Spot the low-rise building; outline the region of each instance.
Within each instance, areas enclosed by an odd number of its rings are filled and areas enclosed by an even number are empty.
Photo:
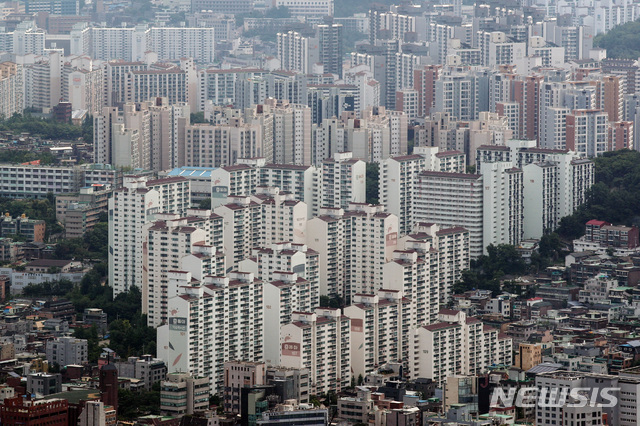
[[[79,365],[84,365],[88,363],[88,342],[84,339],[78,339],[71,337],[60,337],[47,342],[46,347],[46,353],[47,361],[51,364],[56,364],[62,367],[70,364]]]
[[[188,415],[192,414],[196,411],[202,411],[207,409],[209,405],[209,380],[207,377],[195,378],[188,374],[180,373],[169,373],[165,381],[161,383],[160,407],[161,411],[166,414],[175,416]]]

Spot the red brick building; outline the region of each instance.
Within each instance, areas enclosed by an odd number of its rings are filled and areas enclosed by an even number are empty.
[[[32,400],[29,398],[18,397],[4,400],[4,405],[0,407],[0,423],[4,426],[12,426],[16,425],[27,426],[68,426],[68,401],[59,399],[55,400]]]

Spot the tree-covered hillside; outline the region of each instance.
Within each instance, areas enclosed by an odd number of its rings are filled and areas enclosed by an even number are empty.
[[[606,49],[608,58],[623,59],[636,59],[640,58],[640,21],[635,21],[620,25],[615,27],[605,34],[601,34],[595,37],[594,42],[594,46]]]
[[[584,234],[584,224],[591,219],[597,219],[607,221],[614,224],[627,225],[640,225],[640,152],[627,150],[621,150],[607,153],[595,159],[595,183],[589,193],[588,201],[572,215],[562,219],[559,234],[567,238],[575,238]]]

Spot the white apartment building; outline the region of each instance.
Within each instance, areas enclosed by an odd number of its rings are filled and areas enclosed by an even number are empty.
[[[153,68],[137,70],[132,70],[125,76],[127,88],[125,101],[130,102],[143,102],[153,98],[160,97],[167,98],[170,104],[183,103],[187,103],[190,105],[195,105],[196,90],[195,79],[195,70],[191,70],[188,64],[181,64],[181,67],[173,65],[160,66],[160,64],[156,64],[157,66]]]
[[[277,188],[259,187],[258,191],[252,197],[242,196],[229,196],[226,204],[216,207],[214,212],[223,218],[223,243],[227,266],[235,268],[243,260],[251,256],[251,250],[256,247],[267,247],[274,243],[289,241],[295,243],[304,243],[306,236],[307,214],[307,207],[305,203],[293,199],[292,194],[281,194]]]
[[[353,296],[351,305],[345,308],[344,313],[351,320],[351,365],[354,377],[360,375],[364,376],[375,371],[377,367],[389,363],[395,363],[401,360],[405,361],[409,358],[411,330],[417,326],[416,319],[416,312],[417,306],[414,301],[404,297],[402,291],[394,290],[380,290],[375,294],[357,294]]]
[[[566,115],[566,148],[584,157],[591,158],[602,155],[605,152],[609,151],[609,132],[610,126],[607,112],[600,110],[589,110],[577,109]]]
[[[86,339],[78,339],[66,336],[67,337],[60,337],[47,341],[46,346],[46,356],[47,360],[51,365],[56,364],[62,367],[68,365],[86,365],[88,362],[88,343]]]
[[[180,294],[169,299],[168,308],[168,324],[158,327],[158,355],[168,363],[169,373],[178,372],[188,372],[195,377],[208,377],[212,393],[221,393],[224,388],[224,363],[233,360],[252,360],[259,363],[263,358],[263,284],[250,273],[232,272],[223,277],[206,276],[202,281],[194,280],[188,270],[180,280],[176,277],[176,288],[180,288]]]
[[[319,48],[318,39],[314,37],[306,37],[299,33],[294,31],[288,31],[287,33],[277,33],[277,40],[278,56],[280,60],[280,70],[296,71],[304,74],[308,74],[312,73],[313,66],[319,62]]]
[[[78,69],[71,71],[68,76],[68,100],[72,105],[73,110],[86,110],[91,113],[97,112],[102,110],[104,99],[104,81],[103,83],[104,73],[102,69],[97,68],[92,70]]]
[[[195,167],[211,167],[232,166],[236,164],[238,159],[262,157],[264,153],[264,145],[273,144],[273,140],[265,140],[262,125],[245,123],[242,118],[238,117],[230,120],[229,124],[224,125],[199,123],[186,126],[185,133],[185,142],[181,156],[184,160],[184,165]]]
[[[469,267],[469,233],[466,229],[458,227],[442,229],[434,224],[417,224],[413,233],[400,239],[393,259],[384,266],[383,288],[399,290],[416,305],[416,322],[419,326],[436,322],[440,307],[445,306],[449,301],[453,284],[459,280],[462,272]]]
[[[36,55],[43,55],[45,48],[45,30],[38,28],[35,21],[23,21],[18,24],[11,35],[8,34],[11,45],[11,49],[6,49],[16,55],[27,55],[31,54]]]
[[[184,58],[192,58],[201,64],[206,65],[214,62],[215,40],[215,30],[211,28],[173,27],[153,27],[149,28],[145,25],[139,25],[135,27],[87,27],[85,23],[75,26],[71,33],[71,53],[75,55],[89,55],[95,59],[106,61],[116,58],[126,61],[142,61],[148,52],[154,52],[160,61],[172,61]]]
[[[155,190],[159,193],[160,202],[162,206],[162,212],[184,215],[191,206],[191,200],[190,181],[183,177],[176,176],[150,180],[145,181],[147,188]]]
[[[312,133],[311,110],[308,106],[300,104],[291,104],[286,101],[278,101],[274,99],[269,99],[265,102],[265,106],[273,116],[273,162],[280,164],[310,165],[312,158]],[[243,158],[250,158],[246,156]]]
[[[500,65],[511,64],[521,61],[526,56],[527,50],[527,44],[523,42],[514,42],[508,38],[506,34],[502,32],[494,31],[496,32],[482,32],[478,34],[478,41],[481,52],[482,65],[488,67],[492,67]]]
[[[307,207],[306,203],[295,199],[293,194],[284,192],[276,187],[269,187],[259,186],[251,197],[253,201],[261,205],[260,225],[261,231],[260,247],[268,247],[270,244],[284,241],[296,243],[304,243],[306,239],[307,217]]]
[[[228,268],[236,268],[241,260],[250,257],[252,248],[261,246],[260,242],[262,238],[261,206],[250,197],[246,196],[236,196],[230,195],[227,199],[227,203],[219,206],[214,209],[215,214],[223,218],[223,250],[225,254],[225,261]]]
[[[567,115],[571,112],[568,108],[560,107],[547,107],[542,113],[540,119],[541,123],[540,130],[540,147],[548,149],[566,149],[566,121]]]
[[[213,170],[211,174],[211,192],[212,208],[215,208],[226,203],[227,196],[231,195],[244,196],[248,196],[252,194],[256,186],[260,185],[258,165],[264,165],[264,160],[259,160],[258,164],[248,164],[241,160],[241,164],[221,167]]]
[[[352,374],[351,369],[350,346],[350,319],[342,315],[340,309],[324,308],[319,308],[312,312],[293,312],[292,317],[292,322],[281,327],[281,335],[282,341],[280,358],[282,367],[297,368],[308,368],[310,376],[310,394],[318,394],[333,391],[338,392],[349,385]]]
[[[390,156],[397,156],[406,155],[408,147],[407,133],[409,117],[405,112],[401,111],[388,110],[380,106],[373,106],[362,111],[362,119],[366,121],[367,125],[375,129],[381,127],[384,133],[388,135],[388,154],[385,156],[383,152],[384,147],[373,140],[372,143],[373,151],[371,156],[372,160],[378,162]]]
[[[334,0],[275,0],[272,7],[286,7],[290,12],[293,17],[321,18],[327,16],[333,16],[334,6]]]
[[[525,183],[525,195],[523,204],[524,210],[524,239],[539,238],[546,233],[553,232],[558,225],[560,220],[557,209],[559,193],[558,170],[556,166],[550,162],[543,162],[529,164],[523,167],[523,175]]]
[[[420,155],[425,158],[425,170],[444,172],[461,173],[465,173],[466,169],[466,156],[463,151],[453,150],[443,150],[438,147],[419,146],[414,148],[414,154]]]
[[[477,150],[477,167],[482,171],[488,163],[503,162],[511,162],[523,171],[522,185],[523,203],[523,238],[540,238],[544,233],[556,229],[561,218],[573,213],[578,206],[585,202],[587,190],[592,186],[594,181],[593,162],[579,157],[574,151],[536,148],[536,141],[523,141],[513,140],[507,142],[507,146],[483,146]]]
[[[169,104],[168,98],[156,98],[149,103],[150,135],[151,146],[150,149],[150,169],[155,171],[166,170],[185,164],[184,158],[181,155],[181,147],[185,145],[185,128],[189,125],[191,109],[187,103]]]
[[[72,31],[71,38],[75,41],[72,45],[73,49],[71,54],[84,55],[89,54],[92,58],[107,61],[114,59],[114,58],[126,61],[135,61],[142,60],[147,49],[147,30],[145,26],[131,27],[92,27],[87,29],[79,26]],[[90,50],[88,52],[84,51],[87,46]]]
[[[160,180],[149,180],[145,177],[137,176],[129,176],[124,179],[124,186],[114,192],[113,197],[109,199],[109,281],[114,289],[114,297],[121,292],[127,291],[131,286],[138,286],[142,284],[143,268],[143,259],[144,225],[153,220],[155,215],[162,212],[183,214],[190,203],[189,181],[183,178],[177,180],[173,178]]]
[[[321,209],[319,216],[309,220],[307,227],[307,245],[319,253],[320,287],[320,295],[340,296],[348,299],[355,294],[365,292],[375,292],[382,287],[382,266],[391,259],[397,244],[397,217],[384,211],[382,206],[377,206],[353,203],[347,211],[340,209]]]
[[[168,271],[180,270],[182,258],[192,253],[196,244],[205,244],[206,231],[189,225],[186,219],[179,220],[160,220],[144,225],[142,252],[143,260],[142,287],[142,312],[147,315],[147,322],[149,326],[156,327],[167,320],[167,305],[169,294],[169,284]]]
[[[294,199],[302,201],[306,204],[308,209],[307,216],[309,219],[315,215],[319,207],[319,198],[321,190],[320,185],[320,171],[316,167],[308,165],[304,166],[300,166],[291,164],[267,164],[259,168],[259,184],[263,186],[276,187],[280,188],[281,192],[287,192],[293,194]]]
[[[469,232],[471,258],[476,258],[483,253],[483,187],[482,176],[478,174],[471,174],[425,171],[420,173],[415,181],[413,204],[413,223],[434,223],[444,227],[465,227]]]
[[[414,181],[418,173],[426,168],[425,159],[422,155],[413,155],[392,157],[380,163],[379,182],[379,203],[385,206],[386,211],[397,216],[399,223],[399,234],[402,236],[408,234],[412,228],[412,204],[414,188]]]
[[[143,225],[153,219],[154,215],[162,211],[162,206],[158,191],[149,189],[146,185],[146,177],[125,177],[123,188],[117,189],[109,200],[109,283],[113,288],[114,298],[117,294],[127,291],[131,286],[140,286],[142,275],[142,263]]]
[[[313,283],[291,272],[281,272],[277,271],[272,274],[273,278],[268,282],[264,282],[264,361],[270,366],[281,366],[280,354],[282,341],[281,337],[281,327],[291,322],[293,312],[310,312],[319,305],[314,303],[313,293],[317,294],[317,288],[312,288]]]
[[[94,137],[94,162],[102,164],[110,164],[117,167],[148,168],[150,138],[148,122],[148,110],[136,111],[135,105],[130,105],[120,113],[116,107],[103,107],[100,112],[96,111],[94,115],[94,125],[93,129]]]
[[[339,208],[346,209],[350,203],[363,203],[366,199],[366,164],[363,160],[354,159],[351,152],[344,152],[342,153],[336,153],[332,159],[327,159],[322,162],[322,191],[320,199],[320,207]]]
[[[523,190],[523,173],[521,169],[515,168],[511,162],[495,162],[493,163],[483,163],[480,171],[484,188],[483,201],[483,250],[490,244],[496,245],[503,244],[518,245],[523,238],[524,231]]]
[[[315,307],[319,305],[319,253],[304,244],[298,244],[290,242],[272,243],[269,247],[258,248],[254,248],[250,257],[245,259],[239,263],[239,270],[253,273],[257,278],[266,283],[271,282],[274,278],[275,274],[282,272],[294,273],[310,282],[311,299],[310,306]]]
[[[93,184],[99,184],[116,185],[119,172],[108,166],[101,169],[91,169],[82,166],[68,167],[16,165],[2,164],[0,168],[0,190],[4,196],[11,198],[46,198],[49,193],[57,194],[72,193],[78,192],[80,188]]]
[[[215,29],[210,27],[202,28],[174,27],[153,27],[148,30],[147,41],[147,50],[154,52],[158,55],[158,59],[164,61],[172,61],[179,60],[183,58],[192,58],[200,65],[213,64],[215,57]]]
[[[51,50],[40,56],[35,57],[32,63],[23,65],[23,85],[24,94],[23,99],[25,108],[41,108],[46,109],[51,108],[59,103],[61,99],[65,99],[66,74],[68,70],[64,65],[64,60],[62,52],[55,50]]]
[[[15,63],[11,62],[2,62],[0,65],[0,118],[6,118],[10,117],[15,113],[21,113],[24,108],[24,93],[22,79],[22,67]]]
[[[424,377],[432,378],[439,386],[443,385],[447,377],[460,374],[471,375],[481,374],[494,364],[511,364],[512,348],[512,339],[499,335],[495,329],[485,326],[478,319],[471,317],[467,318],[465,312],[444,309],[439,312],[439,322],[418,328],[414,331],[413,353],[409,361],[411,378]]]

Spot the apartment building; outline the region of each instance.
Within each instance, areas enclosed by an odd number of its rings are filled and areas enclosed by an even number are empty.
[[[104,98],[104,85],[103,81],[104,73],[102,69],[97,68],[92,70],[78,69],[71,71],[68,75],[67,80],[68,100],[71,104],[73,110],[85,110],[91,112],[100,111],[103,106]]]
[[[264,319],[265,323],[264,332],[264,361],[271,366],[280,366],[280,352],[283,341],[281,334],[281,327],[290,323],[294,312],[309,312],[318,306],[318,289],[313,287],[315,283],[309,281],[292,272],[283,272],[275,271],[270,281],[264,283]]]
[[[2,62],[0,65],[0,117],[6,118],[10,117],[15,113],[21,113],[24,108],[24,92],[22,86],[22,73],[21,66],[12,62]]]
[[[343,53],[343,24],[331,23],[329,24],[321,24],[317,26],[319,47],[319,59],[323,66],[324,73],[330,73],[342,77]]]
[[[577,109],[566,115],[566,148],[579,154],[584,157],[591,158],[602,155],[605,152],[609,151],[609,138],[610,126],[607,112],[600,110],[589,110]]]
[[[350,319],[342,315],[340,309],[324,308],[319,308],[312,312],[293,312],[291,323],[281,326],[281,335],[282,339],[280,359],[282,367],[295,368],[307,368],[310,376],[310,390],[311,394],[325,393],[331,391],[338,392],[349,385],[352,374],[351,367],[350,349],[351,345],[350,338]]]
[[[239,263],[239,270],[246,272],[252,272],[257,278],[266,283],[272,281],[276,273],[283,272],[295,273],[299,276],[309,281],[311,292],[311,307],[319,306],[319,253],[304,244],[298,244],[290,242],[280,242],[274,243],[267,247],[257,248],[253,249],[250,257],[243,260]]]
[[[232,166],[236,164],[238,159],[262,157],[264,153],[264,145],[273,144],[273,140],[265,140],[263,127],[257,124],[245,123],[241,116],[230,120],[229,124],[221,125],[216,125],[200,123],[186,126],[185,133],[185,143],[181,157],[185,159],[184,165],[195,167],[211,167]]]
[[[296,104],[269,98],[265,103],[264,108],[268,107],[267,111],[273,115],[273,162],[281,164],[311,165],[312,153],[311,109],[307,106],[303,104]]]
[[[244,196],[229,196],[226,204],[216,207],[214,212],[223,218],[223,243],[228,267],[236,267],[243,260],[251,256],[251,250],[255,247],[267,247],[274,243],[289,241],[295,243],[302,243],[306,240],[307,208],[305,203],[293,199],[293,194],[281,193],[278,188],[268,187],[257,187],[256,193],[250,197]]]
[[[523,206],[524,196],[523,171],[514,167],[511,162],[496,162],[492,163],[483,163],[480,171],[483,177],[482,181],[484,189],[483,200],[483,249],[491,244],[496,245],[503,244],[518,245],[523,238],[524,230],[524,213]]]
[[[588,404],[577,411],[565,405],[559,407],[555,404],[536,404],[535,417],[537,424],[561,424],[562,419],[568,419],[566,424],[602,424],[605,418],[608,423],[624,426],[636,424],[638,411],[638,393],[640,389],[640,381],[637,377],[622,374],[618,376],[599,374],[588,374],[577,372],[560,370],[558,371],[538,374],[535,379],[535,383],[539,390],[541,395],[546,392],[545,402],[550,402],[550,398],[558,398],[559,396],[554,397],[553,389],[576,388],[586,389],[590,392],[582,394],[589,400],[594,397],[595,406]],[[610,393],[618,398],[618,404],[606,404],[610,401],[603,399],[602,390],[608,388],[619,388],[619,391]],[[562,391],[557,391],[556,395]]]
[[[379,203],[385,206],[386,211],[397,216],[399,224],[399,235],[403,236],[409,233],[412,228],[412,216],[411,212],[412,206],[414,187],[413,183],[418,173],[426,168],[425,158],[421,155],[415,155],[392,157],[380,163],[379,182]]]
[[[264,165],[265,161],[261,159],[256,161],[250,160],[248,163],[243,160],[238,164],[231,166],[226,166],[218,168],[212,171],[211,176],[211,192],[212,208],[215,208],[226,203],[227,196],[231,195],[242,196],[248,196],[252,194],[256,186],[260,185],[258,165]]]
[[[146,183],[147,188],[158,192],[163,211],[166,212],[180,215],[184,215],[191,206],[191,200],[190,181],[184,177],[176,176],[164,178],[147,180]]]
[[[95,185],[117,187],[122,185],[122,172],[108,165],[84,165],[67,167],[63,166],[19,165],[1,164],[0,169],[0,190],[7,198],[46,198],[51,192],[55,195],[78,192],[83,187]]]
[[[143,241],[142,228],[144,224],[152,220],[155,214],[159,213],[162,209],[159,193],[146,187],[146,178],[140,177],[125,177],[124,182],[124,187],[115,191],[113,196],[109,201],[109,281],[114,290],[114,296],[127,290],[132,286],[140,286],[142,275],[142,247]]]
[[[158,355],[167,362],[170,372],[189,372],[193,377],[208,377],[211,393],[221,393],[224,389],[224,363],[228,361],[247,359],[259,362],[263,359],[264,326],[263,317],[263,284],[250,273],[232,272],[223,277],[206,276],[201,281],[193,279],[189,270],[180,277],[176,276],[175,285],[182,292],[168,300],[169,323],[158,327]]]
[[[322,161],[322,191],[320,201],[320,207],[325,208],[325,207],[346,209],[350,203],[361,203],[365,202],[366,196],[366,163],[360,160],[354,159],[351,152],[345,152],[341,153],[336,153],[333,158]]]
[[[319,187],[320,172],[316,167],[308,165],[304,166],[300,166],[291,164],[266,164],[259,168],[259,184],[262,186],[277,187],[283,192],[291,193],[294,199],[302,201],[307,205],[307,216],[309,219],[315,215],[319,207],[319,198],[321,190]]]
[[[277,33],[277,40],[278,56],[280,60],[280,70],[296,71],[305,74],[309,74],[313,72],[314,66],[319,62],[319,45],[317,37],[309,37],[294,31],[288,31],[287,33]]]
[[[483,250],[483,188],[482,175],[476,174],[453,173],[426,171],[419,173],[414,183],[413,212],[413,222],[435,223],[444,227],[463,227],[469,231],[471,258],[476,258],[482,254]]]
[[[201,65],[213,64],[215,57],[215,29],[210,27],[197,28],[179,27],[153,27],[148,30],[147,39],[147,49],[157,54],[159,60],[166,61],[172,61],[179,60],[183,58],[192,58]]]
[[[320,295],[341,296],[348,301],[354,294],[375,292],[382,287],[382,266],[391,259],[397,244],[398,218],[384,211],[382,206],[352,203],[347,211],[340,209],[321,209],[319,216],[309,220],[307,227],[307,244],[319,253],[320,285]]]
[[[375,294],[357,294],[353,296],[351,305],[345,308],[344,313],[351,320],[351,365],[354,376],[365,375],[374,371],[379,366],[408,359],[410,350],[410,331],[416,327],[416,311],[418,307],[413,301],[403,296],[402,291],[394,290],[380,290]]]
[[[430,377],[441,387],[444,383],[447,377],[460,374],[481,374],[494,364],[511,364],[512,350],[512,343],[511,339],[501,335],[494,329],[485,326],[476,318],[468,317],[461,311],[442,309],[439,314],[440,322],[420,327],[414,331],[414,354],[409,361],[411,378]]]
[[[327,16],[333,16],[333,12],[334,4],[333,0],[311,0],[307,1],[295,0],[277,0],[273,3],[273,7],[286,7],[290,12],[293,17],[320,18]]]
[[[402,291],[403,295],[411,300],[415,305],[417,325],[431,324],[437,321],[437,316],[440,308],[449,302],[453,284],[460,279],[462,271],[469,267],[469,232],[463,228],[441,228],[434,224],[418,224],[412,233],[400,239],[392,260],[383,266],[383,288]]]
[[[113,197],[109,199],[109,281],[114,289],[114,296],[127,290],[132,286],[139,286],[143,281],[143,262],[144,224],[153,221],[156,214],[164,212],[181,214],[185,212],[190,200],[189,181],[183,178],[176,179],[150,180],[141,176],[129,176],[124,179],[124,187],[114,191]]]
[[[142,237],[144,241],[142,245],[143,268],[142,275],[142,312],[147,315],[147,322],[149,326],[156,327],[167,320],[167,306],[168,300],[178,289],[169,289],[169,281],[168,272],[174,270],[180,270],[182,258],[194,252],[196,244],[205,244],[206,232],[189,224],[186,219],[149,222],[143,226]]]

